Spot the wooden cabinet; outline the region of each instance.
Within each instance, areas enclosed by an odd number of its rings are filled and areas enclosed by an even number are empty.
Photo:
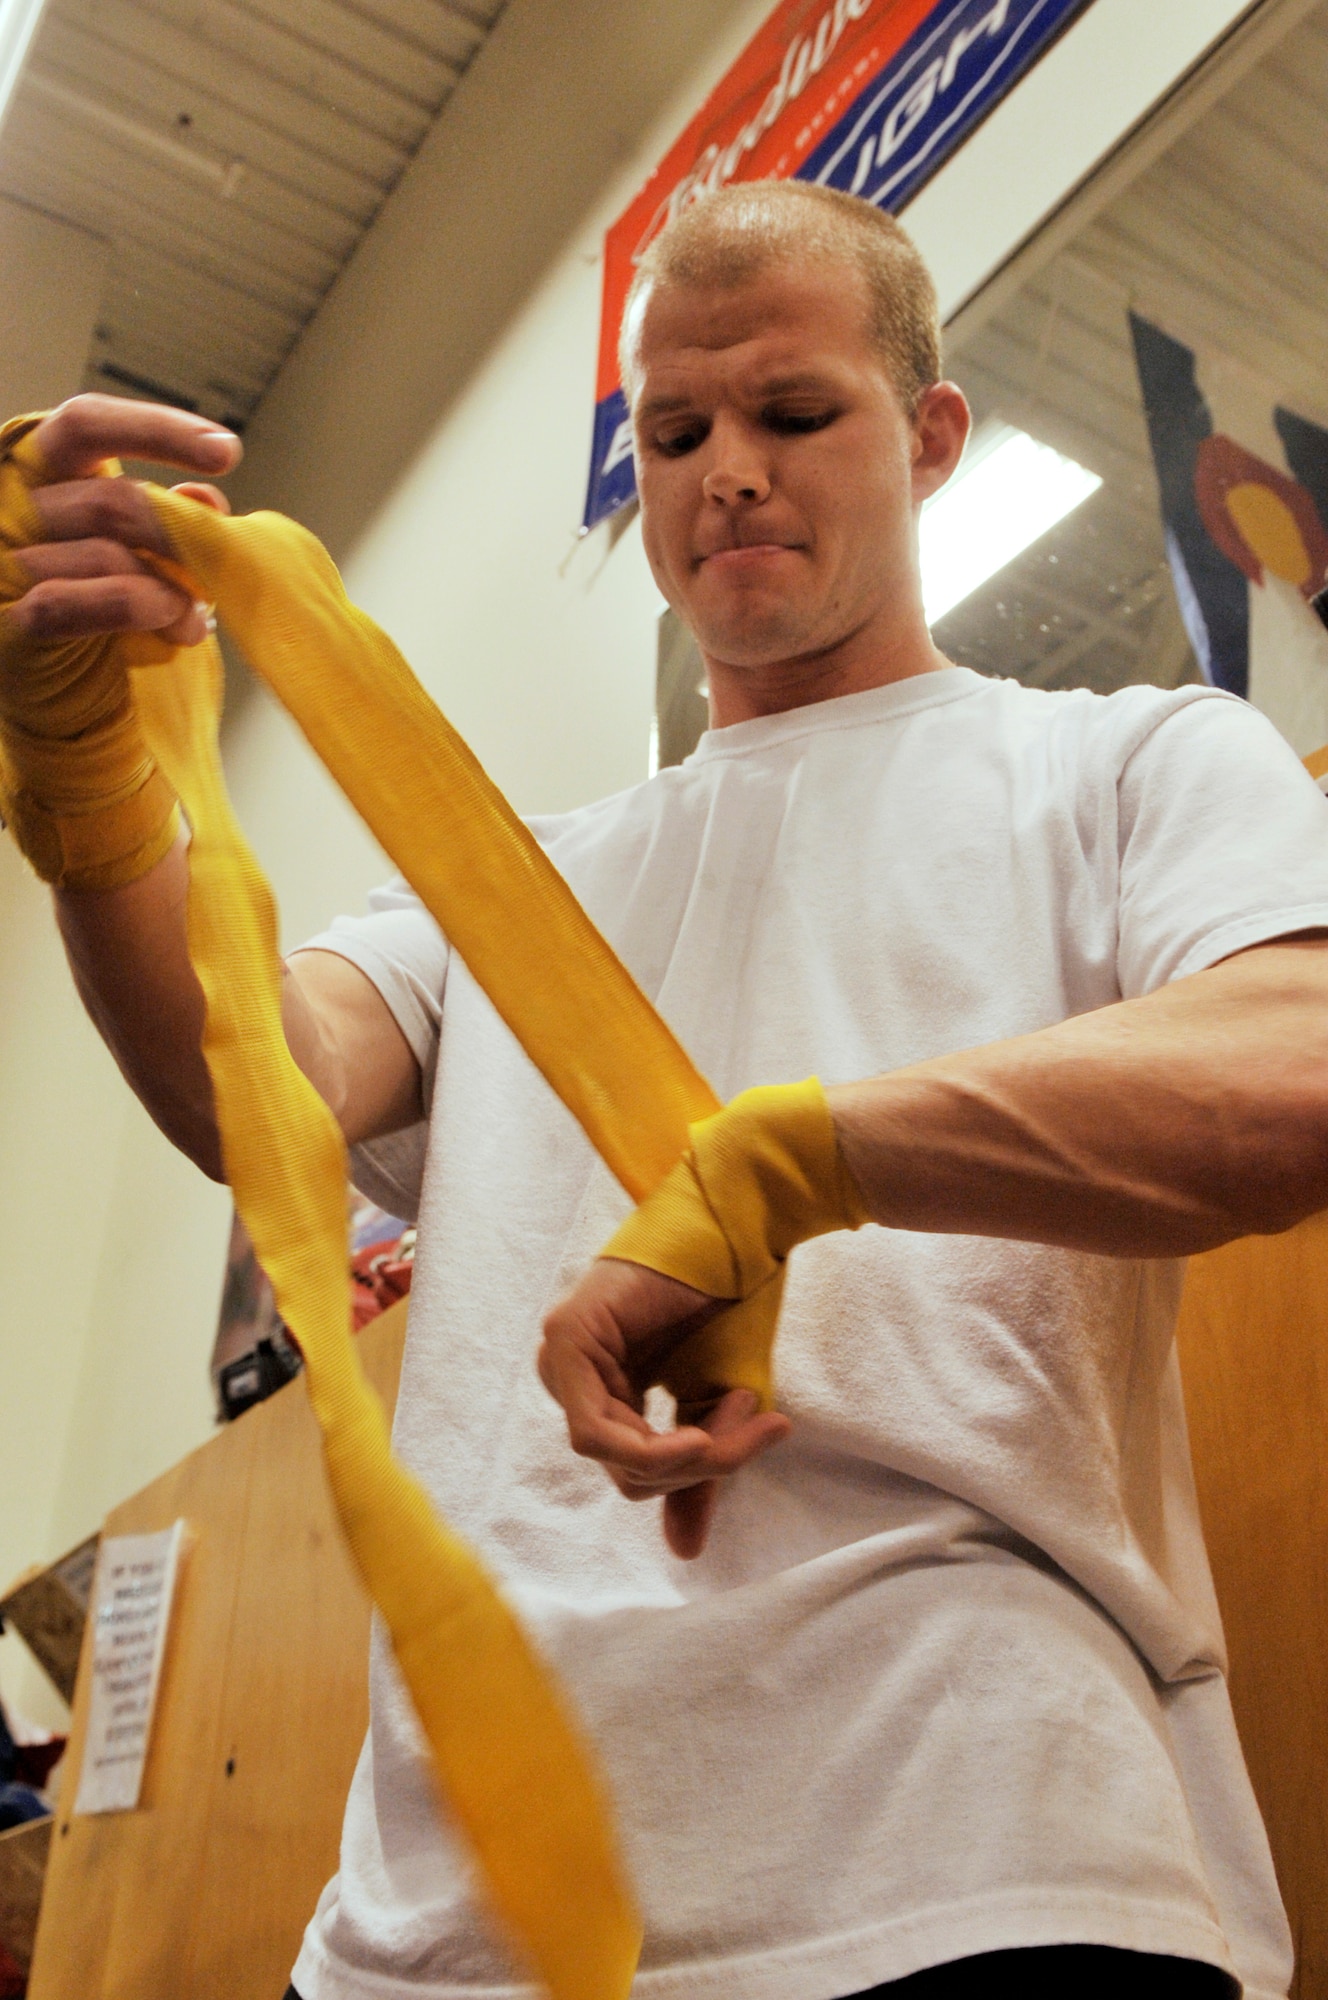
[[[1265,1819],[1297,1946],[1296,2000],[1328,2000],[1328,1214],[1282,1236],[1244,1239],[1190,1261],[1178,1337],[1200,1504],[1229,1646],[1231,1695],[1247,1763]]]
[[[336,1864],[343,1805],[367,1722],[368,1601],[343,1547],[323,1475],[320,1443],[301,1376],[107,1516],[106,1534],[146,1533],[186,1517],[194,1534],[177,1596],[139,1811],[92,1817],[72,1815],[87,1716],[86,1642],[28,1992],[36,2000],[281,2000],[308,1916]],[[367,1371],[389,1408],[394,1403],[405,1327],[405,1302],[365,1329],[359,1344]]]

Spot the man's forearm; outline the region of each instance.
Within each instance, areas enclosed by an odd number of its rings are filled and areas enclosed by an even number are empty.
[[[101,892],[57,891],[56,904],[59,925],[80,997],[128,1082],[166,1136],[213,1179],[224,1178],[210,1075],[202,1051],[205,999],[188,954],[186,926],[188,879],[187,841],[182,837],[155,869],[123,887]],[[283,1020],[292,1054],[325,1098],[334,1100],[336,1063],[298,982],[287,978],[283,992]]]
[[[211,1081],[202,1050],[205,999],[188,954],[186,923],[188,883],[187,842],[182,838],[153,870],[121,888],[99,892],[56,892],[58,920],[80,996],[130,1085],[165,1135],[212,1178],[224,1178]],[[359,969],[331,953],[317,951],[298,953],[284,972],[281,1020],[292,1056],[335,1115],[349,1144],[397,1129],[423,1116],[419,1065],[382,997]]]
[[[1263,946],[1142,999],[1124,1002],[1032,1034],[829,1091],[829,1100],[844,1157],[875,1219],[892,1227],[1021,1238],[1120,1256],[1189,1254],[1244,1234],[1275,1232],[1328,1205],[1328,946],[1319,941]]]
[[[203,995],[188,955],[185,920],[188,879],[187,844],[183,836],[157,866],[141,878],[109,891],[56,891],[57,918],[80,997],[128,1082],[167,1137],[214,1179],[223,1177],[210,1079],[201,1048],[204,1013]]]

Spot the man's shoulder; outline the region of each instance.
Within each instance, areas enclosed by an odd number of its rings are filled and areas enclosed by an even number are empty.
[[[1125,763],[1141,745],[1163,726],[1172,722],[1201,724],[1220,710],[1226,720],[1253,716],[1247,704],[1230,694],[1202,683],[1166,688],[1149,683],[1132,684],[1106,694],[1086,688],[1045,690],[1006,679],[990,683],[992,694],[1014,725],[1033,736],[1048,736],[1077,741],[1086,749],[1117,765]]]
[[[657,823],[676,784],[676,773],[670,768],[632,786],[563,812],[523,816],[526,825],[543,849],[556,859],[560,852],[570,852],[631,837],[634,831],[644,832]]]
[[[1006,677],[987,681],[985,690],[1023,713],[1053,722],[1069,719],[1086,729],[1129,728],[1140,721],[1155,722],[1197,703],[1215,701],[1245,706],[1232,695],[1203,683],[1166,687],[1149,682],[1132,683],[1107,693],[1083,686],[1064,688],[1043,688]]]

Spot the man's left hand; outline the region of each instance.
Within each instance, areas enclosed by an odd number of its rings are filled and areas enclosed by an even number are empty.
[[[760,1412],[756,1396],[746,1389],[731,1390],[704,1411],[681,1411],[679,1425],[669,1433],[655,1430],[644,1417],[645,1394],[670,1352],[727,1303],[642,1266],[602,1257],[546,1318],[538,1365],[543,1384],[563,1409],[573,1450],[600,1463],[628,1499],[645,1500],[663,1496],[665,1537],[675,1556],[694,1559],[705,1545],[719,1481],[789,1434],[789,1420],[777,1413]]]

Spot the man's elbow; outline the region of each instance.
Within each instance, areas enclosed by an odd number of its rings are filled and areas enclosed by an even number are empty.
[[[1243,1173],[1237,1170],[1231,1176],[1232,1235],[1280,1235],[1328,1207],[1328,1083],[1315,1082],[1299,1102],[1279,1117],[1270,1117],[1253,1158]]]
[[[149,1105],[150,1114],[158,1127],[175,1148],[180,1152],[211,1181],[223,1185],[227,1180],[220,1135],[214,1120],[191,1107],[187,1109],[156,1107]]]

